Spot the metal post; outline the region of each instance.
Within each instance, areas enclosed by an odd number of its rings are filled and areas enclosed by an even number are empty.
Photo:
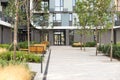
[[[43,73],[43,62],[41,60],[41,73]],[[42,56],[41,54],[41,58],[42,60]]]

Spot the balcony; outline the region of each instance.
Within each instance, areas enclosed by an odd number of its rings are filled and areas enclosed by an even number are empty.
[[[53,26],[61,26],[61,22],[57,21],[54,21],[53,24]]]
[[[63,8],[63,12],[68,12],[68,8]]]
[[[115,21],[115,26],[120,26],[120,20],[116,20],[118,21]]]

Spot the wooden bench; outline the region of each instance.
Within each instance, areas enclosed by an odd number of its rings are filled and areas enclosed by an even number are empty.
[[[28,49],[21,48],[18,50],[23,51],[28,51]]]
[[[47,45],[45,44],[34,44],[34,46],[43,46],[44,47],[44,51],[48,50],[47,49]]]
[[[45,46],[49,46],[49,42],[48,41],[44,41],[40,43],[45,44],[47,45]]]
[[[42,46],[36,46],[34,45],[29,47],[30,51],[31,52],[44,54],[44,47]]]

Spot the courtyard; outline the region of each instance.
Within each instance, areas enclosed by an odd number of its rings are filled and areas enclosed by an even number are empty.
[[[74,48],[70,46],[51,46],[51,53],[46,53],[44,63],[43,61],[44,67],[42,75],[40,72],[40,65],[36,64],[36,66],[34,63],[29,65],[30,67],[33,71],[37,71],[37,73],[34,79],[35,80],[120,80],[120,76],[119,78],[120,72],[120,62],[114,58],[112,62],[111,62],[109,57],[105,56],[101,53],[99,53],[97,57],[95,54],[95,49],[94,47],[90,48],[91,47],[86,48],[86,51],[81,51],[80,48]]]

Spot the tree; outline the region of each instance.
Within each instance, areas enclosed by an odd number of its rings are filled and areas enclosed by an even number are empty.
[[[26,10],[27,22],[26,20],[27,24],[27,34],[28,36],[27,35],[28,45],[28,53],[30,53],[30,48],[29,50],[30,42],[30,1],[28,0],[26,0],[25,8]]]
[[[111,21],[112,17],[111,19],[112,15],[110,11],[108,11],[112,8],[110,7],[111,5],[111,0],[78,0],[77,4],[76,2],[76,8],[77,6],[76,12],[78,16],[80,25],[83,29],[84,30],[86,26],[89,26],[89,29],[95,29],[96,35],[96,56],[97,54],[97,47],[98,45],[97,46],[98,40],[98,35],[97,37],[98,33],[98,29],[106,29],[110,28],[112,23]]]
[[[90,0],[78,0],[76,4],[75,11],[77,13],[79,21],[81,31],[80,29],[81,34],[80,32],[81,36],[81,43],[83,43],[84,47],[84,51],[85,50],[85,46],[86,36],[85,38],[86,34],[86,31],[87,33],[86,27],[89,23],[90,18],[90,14],[88,13],[91,13],[87,11],[90,11]],[[84,37],[84,42],[82,42],[82,39],[83,35]],[[82,47],[81,45],[81,49],[82,51]]]
[[[37,26],[41,27],[41,35],[42,35],[40,39],[42,39],[39,41],[44,41],[45,39],[46,34],[47,30],[45,30],[48,26],[48,20],[49,16],[48,9],[48,5],[45,1],[44,4],[44,6],[41,1],[38,1],[39,5],[37,6],[36,6],[35,10],[38,10],[35,12],[39,12],[37,13],[32,15],[32,19],[35,27]],[[41,4],[42,5],[40,5],[40,4]],[[39,7],[38,8],[38,6],[39,6]]]
[[[92,10],[91,19],[91,23],[93,27],[94,29],[95,27],[96,37],[96,56],[98,54],[97,50],[99,41],[98,40],[98,29],[107,29],[111,27],[112,25],[111,18],[112,20],[112,15],[110,11],[108,11],[112,8],[110,7],[111,5],[111,0],[93,0],[92,3],[92,7],[93,5]]]
[[[14,47],[14,52],[13,59],[15,60],[16,59],[16,55],[17,43],[17,39],[18,27],[24,20],[23,21],[24,17],[23,19],[23,14],[21,10],[21,5],[24,5],[22,4],[23,2],[24,1],[16,0],[9,0],[8,3],[8,5],[6,9],[5,8],[5,13],[7,16],[12,18],[11,24],[15,26],[13,27],[14,29],[14,39],[13,43]],[[20,22],[21,22],[21,23],[20,24]]]

